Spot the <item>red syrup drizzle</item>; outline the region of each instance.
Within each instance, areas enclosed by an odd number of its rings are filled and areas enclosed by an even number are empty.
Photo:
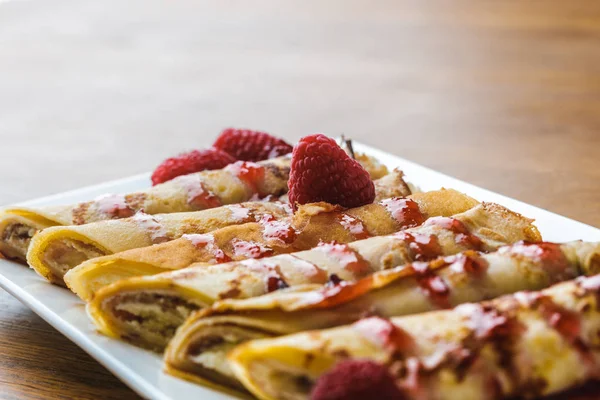
[[[283,289],[289,287],[289,286],[281,277],[277,276],[269,276],[267,279],[267,290],[269,293],[274,291],[276,290]]]
[[[408,246],[412,254],[412,258],[417,261],[426,261],[434,259],[443,253],[442,249],[436,236],[417,233],[399,232],[394,235],[394,236],[405,242]]]
[[[371,273],[371,266],[355,251],[347,244],[340,244],[336,242],[326,243],[322,242],[315,248],[324,252],[329,256],[335,259],[340,264],[342,268],[352,273],[355,277],[359,277]]]
[[[125,218],[133,216],[136,211],[129,207],[126,200],[124,195],[112,194],[108,194],[97,197],[94,201],[99,212],[108,216],[111,218]]]
[[[507,253],[523,257],[541,263],[542,265],[554,282],[567,280],[575,277],[575,273],[569,267],[569,262],[561,249],[560,244],[544,242],[532,243],[522,241],[499,249],[499,253]]]
[[[421,225],[426,219],[416,202],[410,199],[402,198],[392,198],[383,200],[379,203],[387,209],[387,210],[398,223],[402,229]]]
[[[529,308],[537,310],[547,323],[551,326],[568,342],[572,344],[577,340],[581,331],[581,320],[578,313],[567,309],[556,303],[548,296],[543,294],[532,292],[517,292],[515,297],[520,303]]]
[[[187,203],[195,209],[199,209],[200,210],[218,207],[222,205],[220,198],[206,188],[204,183],[199,175],[195,174],[189,174],[191,175],[186,175],[175,178],[176,182],[185,189],[187,196]]]
[[[202,209],[206,209],[218,207],[222,205],[221,199],[212,193],[213,192],[203,190],[202,192],[199,192],[194,196],[189,199],[189,204],[195,208]]]
[[[421,289],[438,308],[451,308],[449,300],[450,289],[442,278],[435,274],[435,272],[431,270],[428,262],[415,262],[409,265],[405,268],[411,268],[416,272],[415,279]],[[451,263],[443,262],[448,265]]]
[[[212,254],[214,259],[218,264],[228,262],[232,259],[220,249],[216,244],[212,235],[208,234],[186,234],[181,237],[191,242],[196,248],[201,249],[205,249]]]
[[[479,340],[485,340],[492,338],[507,337],[516,334],[525,327],[519,325],[518,321],[505,315],[489,304],[470,303],[457,306],[455,310],[460,314],[468,317],[468,324],[473,333],[474,337]]]
[[[458,354],[464,354],[463,360],[457,360],[458,364],[456,369],[458,380],[462,381],[469,370],[479,371],[481,367],[480,363],[482,360],[479,354],[485,343],[490,342],[499,352],[504,353],[506,345],[512,347],[516,337],[521,336],[527,328],[509,311],[505,311],[488,302],[482,303],[468,303],[457,306],[453,311],[466,318],[465,324],[469,327],[472,333],[472,340],[464,340]],[[486,398],[502,398],[502,387],[497,375],[490,373],[483,378],[485,387],[488,391]]]
[[[278,265],[272,262],[266,261],[250,260],[246,260],[242,263],[250,270],[260,273],[266,274],[265,281],[265,288],[268,293],[281,289],[289,287],[287,283],[283,278]]]
[[[371,342],[392,352],[408,352],[414,347],[414,339],[403,329],[393,324],[390,320],[379,317],[368,317],[360,320],[353,324],[353,328],[357,330],[361,335]]]
[[[235,239],[232,241],[234,253],[237,256],[256,259],[265,257],[273,254],[273,250],[269,247],[260,243],[252,241],[246,241],[239,239]]]
[[[401,377],[397,381],[398,384],[408,396],[407,398],[423,399],[427,399],[431,398],[431,392],[427,380],[432,372],[441,367],[452,366],[460,382],[462,370],[467,366],[472,364],[473,355],[470,350],[459,344],[453,344],[441,342],[436,345],[434,352],[428,355],[418,356],[412,356],[410,354],[404,354],[404,361],[400,364],[392,364],[392,368],[396,371],[395,375]],[[398,369],[403,365],[404,369]]]
[[[581,316],[577,312],[567,309],[553,301],[550,297],[543,294],[531,292],[519,292],[514,295],[520,303],[531,309],[536,309],[549,326],[556,330],[563,338],[568,343],[572,345],[589,368],[595,368],[595,360],[588,347],[580,337],[582,326]]]
[[[425,226],[435,225],[452,232],[455,234],[457,243],[471,249],[479,250],[483,247],[483,243],[480,238],[472,234],[462,222],[456,219],[448,217],[434,217],[429,219],[425,222]]]
[[[263,228],[263,236],[265,239],[278,240],[286,244],[289,244],[295,241],[297,237],[297,233],[295,229],[291,226],[290,222],[283,220],[278,220],[271,215],[264,215],[259,222]]]
[[[418,284],[421,288],[436,306],[444,309],[452,307],[449,298],[451,290],[443,278],[437,275],[435,271],[449,268],[455,272],[469,275],[478,278],[482,277],[486,271],[488,266],[488,262],[475,252],[470,252],[473,254],[461,254],[449,256],[436,260],[431,263],[421,262],[415,262],[409,265],[417,274],[415,278]],[[435,269],[430,268],[433,262]]]
[[[238,161],[227,166],[226,169],[235,175],[250,188],[252,192],[258,194],[259,196],[264,195],[260,192],[259,187],[260,183],[264,180],[265,172],[264,167],[257,163],[245,161]]]
[[[460,254],[444,258],[445,262],[450,263],[449,269],[457,273],[462,273],[480,278],[487,270],[489,263],[485,259],[475,252],[471,252],[474,254]]]
[[[370,235],[366,229],[363,224],[359,219],[348,214],[340,213],[337,217],[338,222],[349,232],[353,235],[356,240],[361,240],[370,237]]]
[[[418,275],[416,278],[417,283],[435,305],[440,308],[444,309],[451,308],[451,305],[449,299],[450,289],[442,278],[432,273],[425,273],[427,274]]]

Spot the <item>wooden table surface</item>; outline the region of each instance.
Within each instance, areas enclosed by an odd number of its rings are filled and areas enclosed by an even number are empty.
[[[417,1],[238,1],[220,2],[137,0],[126,1],[59,0],[0,1],[0,147],[0,205],[151,170],[165,156],[208,144],[224,126],[260,128],[293,140],[313,132],[347,135],[467,181],[598,227],[600,220],[600,1],[587,1],[425,2]],[[0,293],[0,399],[129,399],[137,396],[87,355],[5,292]],[[571,398],[600,398],[597,385]]]

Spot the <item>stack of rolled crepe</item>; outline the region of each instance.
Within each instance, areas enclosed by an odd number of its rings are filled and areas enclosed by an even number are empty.
[[[257,163],[243,162],[232,164],[220,170],[204,171],[179,177],[144,191],[127,194],[104,195],[94,200],[77,204],[36,208],[22,207],[12,207],[4,209],[0,215],[0,250],[5,256],[23,261],[30,241],[34,234],[43,229],[58,225],[79,225],[97,221],[131,217],[138,211],[143,210],[148,214],[183,212],[202,210],[226,204],[232,204],[247,201],[254,197],[279,196],[287,192],[287,182],[289,175],[290,158],[286,156]]]
[[[409,227],[419,225],[428,217],[449,216],[463,212],[479,204],[474,199],[453,190],[442,190],[415,194],[404,198],[385,199],[379,202],[347,210],[324,203],[317,203],[299,207],[294,216],[288,220],[278,220],[263,217],[259,222],[233,226],[214,231],[207,235],[186,235],[180,239],[151,247],[136,249],[87,261],[69,271],[65,277],[66,285],[87,302],[98,289],[118,280],[134,276],[151,275],[158,273],[187,267],[194,263],[201,262],[214,264],[229,261],[237,261],[249,258],[259,258],[311,249],[322,242],[346,243],[368,237],[390,234]]]
[[[328,330],[312,331],[276,338],[250,341],[234,349],[229,355],[230,365],[236,377],[258,398],[266,400],[336,399],[349,398],[353,391],[385,394],[386,398],[403,399],[477,400],[484,399],[535,398],[559,392],[600,376],[600,350],[598,335],[600,331],[600,275],[564,282],[538,292],[520,292],[483,303],[468,303],[446,311],[438,311],[390,319],[375,317],[362,319],[354,324]],[[363,398],[355,393],[353,398]]]
[[[209,306],[216,301],[225,298],[248,298],[268,293],[278,289],[310,283],[323,284],[332,279],[354,281],[381,270],[393,268],[413,261],[458,253],[469,249],[487,252],[493,251],[504,245],[521,241],[540,241],[540,236],[531,221],[496,204],[484,203],[453,217],[437,217],[427,220],[423,225],[404,230],[400,234],[368,238],[347,244],[327,243],[307,251],[264,258],[259,260],[253,259],[216,265],[203,264],[176,271],[122,280],[99,290],[88,305],[89,314],[102,332],[108,335],[127,340],[137,345],[160,350],[168,343],[175,331],[193,311]]]
[[[237,162],[219,170],[204,171],[178,177],[172,180],[143,191],[127,194],[108,194],[87,202],[61,206],[52,206],[35,208],[27,207],[9,207],[0,211],[0,252],[7,257],[24,262],[31,239],[37,233],[46,228],[59,225],[64,226],[88,224],[93,222],[131,217],[137,212],[141,210],[150,215],[205,210],[223,205],[240,203],[256,198],[275,198],[286,193],[289,174],[290,156],[257,162]],[[388,169],[375,158],[357,153],[357,159],[368,172],[373,180],[381,179],[388,174]],[[379,184],[383,197],[392,197],[384,191],[389,190],[392,177]]]
[[[311,330],[328,328],[352,323],[370,314],[382,317],[389,317],[420,313],[441,308],[449,308],[462,303],[485,300],[521,290],[539,290],[558,282],[584,275],[600,274],[600,244],[579,242],[561,244],[543,243],[519,243],[503,247],[494,253],[484,254],[469,250],[458,255],[439,258],[428,263],[416,262],[407,266],[379,272],[353,283],[344,281],[324,286],[308,285],[276,291],[270,294],[243,300],[225,300],[215,303],[212,307],[193,314],[179,330],[170,343],[165,354],[166,369],[171,374],[202,383],[219,384],[243,390],[240,382],[236,380],[226,358],[227,353],[237,345],[249,340],[273,337]]]
[[[27,253],[27,261],[38,273],[54,283],[64,285],[63,276],[69,270],[87,260],[96,258],[96,264],[122,266],[131,265],[132,258],[138,254],[147,255],[158,263],[162,260],[184,260],[180,253],[182,240],[175,243],[167,243],[185,235],[208,233],[224,227],[259,221],[264,221],[272,224],[291,215],[291,206],[280,202],[247,202],[194,212],[150,215],[140,212],[129,218],[100,221],[83,225],[50,227],[35,235]],[[410,191],[401,171],[395,171],[375,181],[377,195],[408,196]],[[122,252],[132,249],[140,250],[110,257],[101,256]],[[137,267],[123,269],[131,276]],[[144,248],[160,242],[164,245]],[[156,270],[149,266],[150,271]],[[195,261],[205,261],[200,258]]]

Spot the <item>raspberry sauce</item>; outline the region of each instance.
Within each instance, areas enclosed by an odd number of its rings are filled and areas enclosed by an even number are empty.
[[[421,225],[426,219],[416,202],[410,199],[402,198],[392,198],[383,200],[379,204],[385,207],[386,209],[398,223],[402,229]]]
[[[570,264],[561,249],[560,244],[544,242],[536,243],[530,243],[522,241],[510,246],[499,249],[500,253],[508,253],[512,255],[522,256],[535,262],[541,263],[550,276],[559,281],[574,277],[569,268]]]
[[[252,241],[246,241],[238,239],[235,239],[231,242],[233,243],[234,255],[247,258],[262,258],[273,254],[273,250],[269,247],[260,243]]]
[[[422,262],[415,262],[406,267],[412,268],[416,273],[415,279],[420,287],[436,306],[440,308],[452,308],[449,299],[451,290],[442,277],[437,275],[436,271],[449,268],[454,272],[471,276],[478,278],[482,277],[487,270],[488,262],[477,253],[470,250],[469,252],[445,257],[434,260],[432,263]]]
[[[259,188],[260,184],[264,180],[265,172],[264,167],[257,163],[245,161],[238,161],[229,165],[225,169],[237,176],[244,184],[250,188],[253,193],[261,194]]]
[[[341,213],[337,215],[338,222],[348,231],[353,235],[356,240],[367,239],[370,235],[360,220],[348,214]]]
[[[218,207],[222,205],[220,198],[206,188],[204,183],[199,175],[193,174],[186,175],[175,178],[175,180],[186,192],[188,204],[195,209],[200,210]]]
[[[213,236],[209,234],[185,234],[181,237],[192,243],[196,248],[201,249],[205,249],[212,254],[215,262],[219,264],[231,261],[231,258],[224,253],[216,244]]]
[[[485,273],[489,264],[485,259],[475,252],[471,252],[474,254],[460,254],[444,258],[445,262],[450,263],[449,268],[454,272],[480,277]]]
[[[581,322],[579,314],[563,307],[557,304],[547,297],[544,297],[539,300],[541,301],[540,310],[550,326],[551,326],[557,331],[570,343],[574,343],[579,336],[581,329]]]
[[[127,203],[124,195],[114,194],[105,194],[94,199],[94,203],[98,211],[103,214],[111,218],[125,218],[133,216],[136,211],[129,207]]]
[[[149,233],[151,237],[152,243],[156,244],[165,242],[170,240],[168,235],[164,227],[160,223],[156,217],[147,214],[142,211],[138,211],[132,218],[132,221],[142,229]]]
[[[267,290],[269,293],[280,289],[288,288],[290,286],[279,276],[269,276],[267,279]]]
[[[549,297],[540,293],[530,292],[517,292],[515,297],[520,303],[529,308],[535,309],[539,312],[549,325],[553,327],[568,343],[574,343],[579,336],[581,329],[581,322],[579,314],[573,311],[567,309],[556,303]]]
[[[248,270],[264,275],[264,280],[266,292],[269,293],[273,291],[285,288],[289,286],[282,275],[278,264],[272,261],[264,260],[264,261],[249,259],[242,262]]]
[[[452,308],[449,299],[450,289],[442,278],[432,273],[425,273],[417,276],[416,280],[419,286],[436,306],[443,309]]]
[[[435,217],[427,220],[424,225],[428,226],[435,225],[454,233],[456,242],[461,245],[470,249],[479,250],[483,247],[483,243],[480,238],[472,234],[462,222],[456,219],[448,217]]]
[[[413,339],[407,332],[393,324],[390,320],[379,317],[369,317],[361,320],[353,324],[353,328],[358,331],[361,335],[374,344],[393,352],[404,352],[410,350],[414,343]]]
[[[541,315],[549,326],[551,326],[567,343],[571,344],[578,353],[586,368],[592,371],[596,371],[597,367],[594,357],[590,350],[589,346],[581,339],[582,324],[581,317],[578,312],[570,310],[556,303],[548,296],[539,293],[525,292],[520,292],[515,294],[515,298],[522,304],[532,309],[536,309]]]
[[[484,305],[477,303],[468,303],[460,305],[455,308],[456,312],[468,318],[467,324],[473,332],[476,339],[483,340],[494,337],[507,336],[516,333],[514,322],[490,305]]]
[[[419,261],[426,261],[434,259],[443,253],[442,249],[436,236],[417,233],[399,232],[393,235],[405,242],[408,246],[411,252],[412,259]]]
[[[264,215],[259,222],[263,228],[263,237],[268,240],[279,240],[285,244],[289,244],[295,241],[297,236],[297,232],[291,225],[289,221],[275,219],[272,215]]]
[[[329,243],[321,243],[315,248],[326,253],[329,256],[335,259],[340,264],[342,268],[350,272],[357,277],[358,277],[371,273],[371,267],[365,260],[361,258],[359,254],[346,244],[341,244],[334,242]]]

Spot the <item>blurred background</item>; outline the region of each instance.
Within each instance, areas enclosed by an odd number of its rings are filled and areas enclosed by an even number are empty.
[[[315,132],[349,136],[456,177],[599,227],[600,221],[600,0],[497,1],[315,0],[192,1],[128,0],[0,0],[0,206],[151,170],[164,159],[183,151],[208,146],[225,126],[263,130],[293,141]],[[130,399],[138,398],[106,370],[8,294],[0,290],[0,384],[3,398],[76,398]]]
[[[152,170],[161,160],[178,152],[209,145],[222,128],[231,126],[265,130],[293,141],[306,134],[321,132],[334,136],[341,133],[479,185],[579,219],[590,218],[600,225],[600,210],[575,210],[578,202],[600,198],[600,137],[600,1],[511,1],[507,2],[441,1],[239,1],[77,0],[31,1],[0,1],[0,146],[0,205]],[[570,201],[556,201],[556,196],[568,196]]]

